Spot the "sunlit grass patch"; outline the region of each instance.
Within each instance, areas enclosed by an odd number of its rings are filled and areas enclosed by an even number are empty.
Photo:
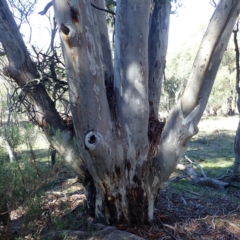
[[[197,135],[192,138],[186,151],[184,155],[185,155],[194,162],[198,163],[200,165],[207,176],[208,177],[216,178],[217,179],[227,175],[231,175],[234,161],[234,140],[238,122],[238,115],[233,117],[217,117],[205,118],[201,121],[199,125],[200,131]],[[171,185],[175,190],[180,192],[185,190],[190,191],[201,196],[209,196],[216,194],[224,195],[226,192],[219,191],[210,187],[195,185],[187,178],[183,178],[179,180],[171,182]],[[170,181],[177,177],[183,176],[184,171],[177,169],[171,176]],[[194,165],[193,167],[199,176],[202,176],[202,172],[198,166]],[[180,161],[181,164],[186,165],[192,164],[187,160],[183,157]],[[234,201],[235,202],[238,197],[235,198],[231,193],[228,197],[230,201]],[[238,190],[235,188],[230,188],[233,192]]]

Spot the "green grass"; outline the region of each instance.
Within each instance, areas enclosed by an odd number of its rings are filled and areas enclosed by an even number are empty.
[[[206,118],[201,121],[199,125],[200,131],[197,135],[192,138],[185,154],[193,161],[197,162],[201,166],[208,177],[219,178],[225,175],[231,175],[234,161],[234,140],[238,122],[238,115],[233,117],[216,117]],[[195,185],[188,179],[184,178],[180,180],[171,182],[171,186],[177,193],[181,193],[183,191],[189,192],[195,194],[200,198],[207,198],[222,197],[236,204],[239,200],[239,197],[235,197],[234,194],[228,194],[239,190],[240,189],[231,187],[224,190],[217,190],[213,188],[204,186]],[[171,180],[177,176],[181,176],[183,172],[178,170],[176,170],[169,179]],[[179,163],[186,164],[190,164],[186,159],[182,158]],[[198,167],[194,166],[194,168],[199,175],[201,175],[201,171]],[[235,185],[240,187],[240,183],[234,183]]]
[[[220,177],[221,175],[228,174],[231,169],[233,165],[234,159],[234,152],[233,148],[234,142],[234,132],[230,132],[228,133],[224,131],[224,133],[220,129],[218,133],[211,132],[204,132],[194,137],[190,143],[188,148],[185,154],[192,160],[196,161],[202,166],[205,171],[209,173],[208,175],[212,177]]]

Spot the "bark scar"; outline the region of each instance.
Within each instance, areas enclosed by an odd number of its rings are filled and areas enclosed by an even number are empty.
[[[79,16],[78,10],[69,4],[70,10],[70,15],[73,23],[79,23],[78,15]]]

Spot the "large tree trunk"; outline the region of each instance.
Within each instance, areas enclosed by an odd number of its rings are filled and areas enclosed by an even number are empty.
[[[95,213],[97,219],[102,219],[107,222],[129,222],[139,224],[153,219],[154,202],[163,182],[167,180],[185,150],[190,137],[197,133],[197,125],[204,110],[224,51],[227,45],[237,14],[240,5],[238,1],[229,2],[221,1],[209,26],[194,64],[194,68],[189,80],[188,86],[183,97],[172,113],[163,132],[161,141],[149,142],[148,135],[149,106],[148,101],[156,103],[153,110],[156,116],[159,104],[154,102],[160,98],[162,70],[165,62],[166,50],[166,43],[170,10],[169,4],[157,2],[152,15],[151,27],[149,32],[150,1],[143,0],[139,1],[119,0],[117,4],[114,80],[114,92],[116,99],[116,110],[111,108],[111,104],[107,104],[106,92],[101,60],[96,35],[98,25],[94,25],[90,2],[78,1],[65,2],[54,0],[54,6],[59,26],[70,89],[75,94],[70,94],[72,106],[74,125],[78,126],[77,137],[80,148],[87,163],[87,168],[93,180],[96,193],[95,200]],[[111,112],[117,112],[116,120],[112,118]],[[69,12],[75,11],[75,19]],[[160,138],[160,132],[153,133]],[[154,147],[156,151],[148,151]],[[148,86],[149,75],[151,80]],[[153,66],[157,69],[155,74]],[[162,24],[162,28],[156,27]],[[151,52],[155,52],[156,56]]]
[[[169,23],[170,5],[167,1],[157,1],[152,14],[150,14],[150,0],[118,0],[116,10],[116,26],[114,72],[112,69],[110,45],[106,38],[107,34],[103,13],[92,8],[90,1],[80,0],[54,0],[53,3],[61,39],[68,80],[72,114],[78,147],[80,153],[78,158],[70,159],[84,170],[80,173],[86,174],[85,180],[90,182],[88,189],[88,205],[94,213],[97,220],[107,223],[124,223],[141,224],[153,220],[154,203],[163,184],[169,177],[184,152],[191,137],[198,132],[197,126],[205,108],[222,56],[230,37],[240,6],[240,0],[221,0],[212,18],[198,52],[188,84],[183,96],[173,110],[162,133],[162,126],[158,119],[158,111],[161,92],[161,81],[165,63]],[[47,95],[44,101],[27,91],[29,100],[43,112],[44,118],[39,116],[40,122],[45,122],[64,135],[64,128],[62,122]],[[8,74],[17,81],[21,80],[24,84],[37,77],[35,75],[22,74],[35,68],[25,69],[11,64],[11,56],[7,53],[11,67]],[[45,127],[44,132],[57,145],[70,143],[58,139]],[[9,45],[0,32],[0,38],[6,51]],[[6,25],[4,30],[12,39],[16,38]],[[25,70],[17,74],[12,74],[12,66],[19,71]],[[93,2],[104,8],[103,0]],[[19,46],[18,40],[13,46]],[[0,22],[8,23],[0,18]],[[15,49],[15,53],[21,49]],[[42,88],[42,94],[46,94]]]

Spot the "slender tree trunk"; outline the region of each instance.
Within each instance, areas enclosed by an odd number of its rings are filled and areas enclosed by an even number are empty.
[[[5,134],[4,139],[7,150],[9,157],[11,163],[14,162],[15,159],[15,155],[12,147],[11,148],[11,144],[9,140],[9,131],[11,119],[12,109],[10,99],[10,94],[8,88],[7,91],[7,103],[8,111],[8,115],[5,127]]]
[[[238,126],[236,132],[234,144],[234,150],[235,156],[233,170],[233,176],[234,176],[238,177],[239,175],[240,158],[240,123],[239,121]]]
[[[238,29],[238,22],[236,25],[236,29],[233,30],[234,36],[234,40],[236,56],[236,83],[237,101],[237,105],[238,111],[240,114],[240,86],[239,88],[240,75],[239,56],[239,49],[237,37]],[[235,156],[233,170],[233,176],[237,176],[236,177],[239,175],[240,157],[240,121],[239,121],[237,130],[236,131],[235,139],[234,144],[234,150]]]

